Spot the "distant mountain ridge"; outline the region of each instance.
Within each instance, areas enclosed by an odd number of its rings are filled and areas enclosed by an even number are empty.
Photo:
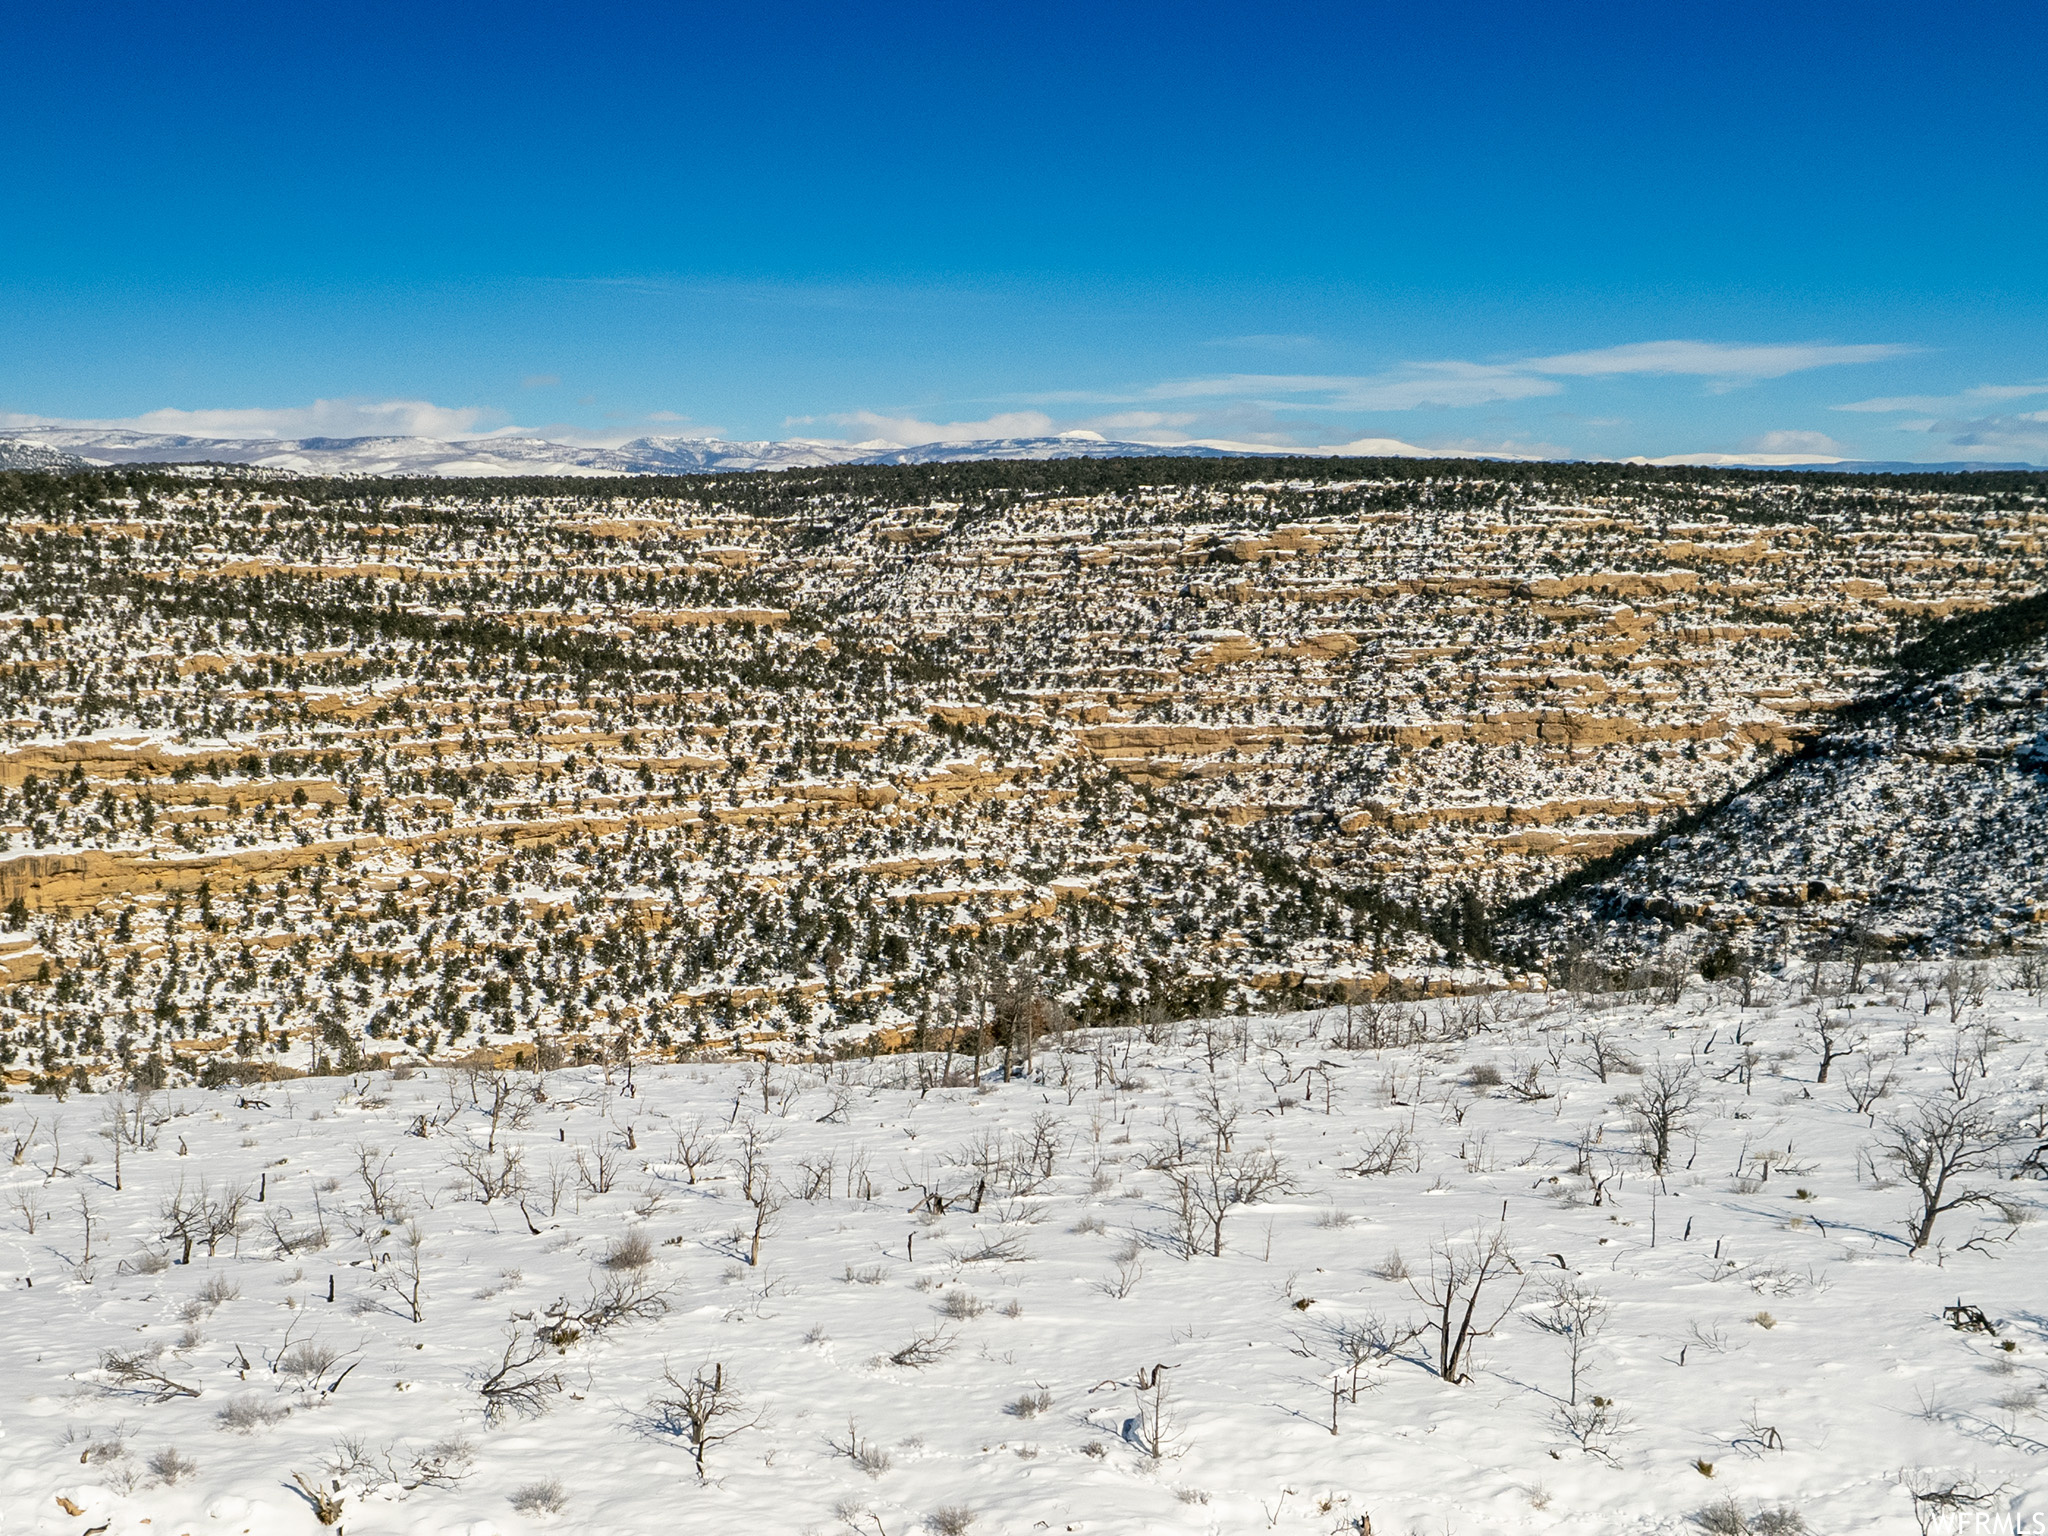
[[[1500,455],[1422,449],[1393,440],[1369,439],[1334,447],[1290,448],[1220,442],[1161,445],[1112,440],[1091,432],[903,445],[877,441],[849,444],[819,440],[744,441],[676,436],[645,436],[611,448],[558,443],[539,437],[499,436],[454,440],[397,435],[353,437],[217,438],[76,427],[32,427],[0,434],[0,470],[66,470],[109,465],[172,463],[232,464],[312,475],[360,475],[381,477],[612,476],[713,474],[845,465],[903,465],[1089,458],[1406,457],[1494,458]],[[1746,464],[1732,456],[1716,456],[1718,467],[1767,469],[1780,472],[1915,473],[2034,470],[2040,466],[2018,463],[1926,463],[1862,461]]]
[[[120,464],[200,462],[240,464],[304,473],[391,476],[593,475],[704,474],[854,464],[906,464],[1097,457],[1233,457],[1241,451],[1204,446],[1165,446],[1113,441],[1088,432],[903,446],[877,442],[847,444],[801,439],[756,442],[649,435],[612,448],[567,445],[535,437],[493,437],[451,441],[409,436],[273,438],[214,438],[117,430],[47,427],[23,429],[0,436],[0,468],[57,469]]]

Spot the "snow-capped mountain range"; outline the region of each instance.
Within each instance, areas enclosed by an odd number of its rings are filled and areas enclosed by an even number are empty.
[[[1501,459],[1520,456],[1422,448],[1393,439],[1366,439],[1335,446],[1291,448],[1220,441],[1159,445],[1107,439],[1093,432],[904,445],[879,440],[852,444],[824,440],[736,441],[705,437],[647,436],[613,447],[572,445],[529,436],[504,435],[456,440],[401,435],[303,438],[214,438],[85,427],[45,426],[0,433],[0,470],[66,470],[118,464],[195,463],[233,464],[313,475],[484,477],[491,476],[615,476],[726,473],[840,465],[889,465],[1117,457],[1245,457],[1295,455],[1320,457]],[[1627,462],[1874,473],[2027,470],[2038,467],[2022,463],[1896,463],[1709,454]]]
[[[303,473],[390,476],[595,475],[700,474],[852,464],[906,464],[993,460],[1034,460],[1085,457],[1227,456],[1258,450],[1205,446],[1165,446],[1113,441],[1089,432],[905,446],[881,441],[852,444],[800,439],[750,442],[705,438],[646,436],[615,447],[576,446],[533,437],[500,436],[450,441],[412,436],[276,438],[217,438],[66,427],[37,427],[0,435],[0,468],[41,469],[139,463],[196,462],[241,464]]]

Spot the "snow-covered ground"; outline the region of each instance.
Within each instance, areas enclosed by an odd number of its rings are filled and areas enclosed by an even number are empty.
[[[1276,1532],[1669,1531],[1727,1529],[1845,1531],[2033,1528],[2048,1512],[2048,1256],[2039,1179],[2013,1176],[2046,1135],[2048,1009],[1967,973],[1885,971],[1807,998],[1804,977],[1763,986],[1748,1009],[1697,984],[1678,1000],[1520,996],[1222,1021],[1042,1041],[1029,1080],[939,1087],[939,1058],[888,1057],[823,1066],[724,1064],[296,1080],[247,1091],[16,1098],[0,1110],[7,1302],[0,1340],[0,1530],[159,1536],[315,1532],[314,1489],[348,1532]],[[1944,1192],[1998,1196],[1946,1212],[1920,1253],[1905,1242],[1914,1191],[1881,1147],[1892,1119],[1981,1100],[2007,1140]],[[1467,1381],[1447,1381],[1427,1296],[1448,1265],[1499,1255],[1473,1311]],[[1659,1176],[1641,1108],[1661,1082],[1680,1110]],[[699,1482],[685,1401],[714,1412]],[[1820,1018],[1845,1054],[1816,1083]],[[1942,1309],[1978,1307],[1995,1333],[1957,1329]],[[531,1389],[489,1403],[491,1377]]]

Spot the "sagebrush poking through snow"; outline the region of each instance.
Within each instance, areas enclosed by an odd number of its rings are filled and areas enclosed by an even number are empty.
[[[18,1486],[176,1522],[231,1496],[274,1530],[531,1521],[588,1533],[692,1524],[786,1536],[839,1524],[871,1536],[974,1515],[976,1531],[1093,1521],[1323,1532],[1367,1513],[1378,1530],[1493,1518],[1481,1487],[1514,1487],[1516,1520],[1571,1530],[1621,1518],[1720,1521],[1737,1536],[1877,1525],[1898,1511],[1902,1461],[1931,1492],[2033,1476],[2032,1430],[2048,1375],[2031,1278],[2048,1260],[2039,1160],[2044,1012],[2028,994],[1992,989],[1948,1023],[1941,1000],[1848,990],[1847,965],[1823,973],[1827,1003],[1856,1017],[1855,1046],[1819,1084],[1808,986],[1689,987],[1675,1005],[1656,996],[1540,997],[1378,1010],[1370,1031],[1338,1010],[1040,1039],[1030,1076],[955,1087],[910,1055],[805,1067],[714,1064],[526,1073],[515,1096],[490,1075],[383,1074],[270,1085],[261,1107],[193,1090],[153,1095],[159,1134],[127,1143],[118,1191],[105,1155],[41,1100],[0,1105],[22,1159],[0,1166],[17,1327],[0,1336],[0,1377],[21,1385],[7,1440]],[[69,1195],[89,1186],[95,1246],[173,1260],[81,1268],[85,1233]],[[1876,1125],[1844,1088],[1868,1065],[1897,1079]],[[1702,1512],[1671,1469],[1737,1495]],[[1756,1463],[1774,1479],[1763,1505],[1729,1470]],[[1506,1091],[1537,1067],[1541,1097]]]

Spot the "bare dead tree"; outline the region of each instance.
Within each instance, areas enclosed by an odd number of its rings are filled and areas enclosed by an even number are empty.
[[[397,1218],[392,1204],[394,1178],[391,1172],[392,1156],[375,1148],[360,1144],[356,1147],[357,1171],[372,1210],[380,1220],[389,1221]]]
[[[1582,1037],[1579,1050],[1573,1059],[1579,1064],[1594,1073],[1602,1084],[1606,1084],[1612,1075],[1618,1073],[1630,1073],[1638,1069],[1636,1063],[1613,1037],[1605,1030],[1589,1030]]]
[[[694,1186],[697,1182],[699,1172],[712,1161],[716,1148],[716,1134],[700,1119],[676,1133],[674,1160],[684,1168],[687,1184]]]
[[[423,1322],[424,1277],[427,1238],[416,1220],[408,1220],[400,1231],[397,1245],[383,1260],[381,1266],[381,1283],[406,1309],[414,1323]]]
[[[1554,1281],[1549,1288],[1545,1309],[1532,1319],[1538,1327],[1565,1340],[1569,1366],[1569,1405],[1578,1405],[1581,1379],[1586,1360],[1605,1327],[1610,1315],[1609,1304],[1598,1293],[1580,1285],[1576,1278],[1568,1276]]]
[[[1882,1153],[1912,1183],[1919,1197],[1919,1209],[1908,1220],[1909,1244],[1917,1252],[1931,1242],[1940,1215],[1969,1206],[1994,1203],[1994,1193],[1963,1183],[1970,1175],[1994,1170],[2008,1139],[1989,1104],[1977,1099],[1949,1101],[1923,1097],[1887,1123],[1879,1139]]]
[[[486,1205],[500,1199],[516,1199],[526,1188],[523,1160],[518,1150],[510,1147],[500,1152],[467,1144],[454,1158],[451,1167],[469,1181],[463,1190],[470,1197]]]
[[[182,1397],[198,1398],[201,1394],[200,1389],[174,1380],[157,1368],[154,1356],[144,1353],[126,1353],[111,1350],[101,1353],[100,1367],[116,1385],[128,1390],[148,1395],[155,1402],[163,1402]]]
[[[1484,1235],[1477,1233],[1464,1240],[1449,1240],[1432,1248],[1429,1276],[1410,1279],[1410,1289],[1429,1309],[1428,1329],[1437,1335],[1437,1375],[1449,1384],[1462,1384],[1470,1379],[1472,1352],[1476,1340],[1489,1336],[1513,1308],[1526,1282],[1508,1247],[1503,1230]],[[1515,1282],[1504,1303],[1498,1297],[1510,1275]]]
[[[1178,1434],[1178,1416],[1165,1373],[1172,1367],[1156,1363],[1149,1372],[1141,1366],[1134,1381],[1138,1413],[1125,1427],[1125,1438],[1155,1463],[1171,1453]]]
[[[573,1159],[577,1178],[588,1193],[603,1194],[611,1191],[623,1166],[624,1159],[623,1150],[600,1139],[595,1145],[575,1147]]]
[[[1817,1006],[1808,1034],[1820,1057],[1815,1080],[1817,1084],[1827,1084],[1834,1061],[1861,1050],[1865,1042],[1862,1031],[1857,1028],[1852,1013],[1832,1009],[1824,1001]]]
[[[187,1190],[182,1181],[173,1196],[161,1204],[160,1213],[165,1226],[165,1238],[182,1242],[181,1264],[190,1264],[196,1241],[205,1241],[209,1258],[216,1256],[219,1243],[238,1234],[248,1193],[243,1185],[230,1185],[214,1192],[203,1178],[196,1192]]]
[[[1629,1100],[1642,1140],[1642,1149],[1656,1173],[1663,1173],[1668,1165],[1673,1137],[1686,1126],[1699,1097],[1698,1075],[1690,1062],[1669,1062],[1660,1059],[1644,1072],[1639,1087]]]
[[[1219,1145],[1211,1145],[1206,1155],[1165,1170],[1177,1200],[1187,1247],[1221,1257],[1226,1217],[1240,1205],[1254,1204],[1292,1188],[1291,1179],[1277,1155],[1269,1147],[1251,1148],[1225,1153]]]
[[[650,1401],[650,1410],[661,1429],[681,1437],[688,1444],[700,1482],[706,1477],[706,1455],[709,1449],[759,1425],[761,1415],[751,1412],[735,1384],[725,1376],[721,1362],[699,1367],[685,1380],[671,1366],[664,1365],[663,1379],[669,1390],[657,1393]]]

